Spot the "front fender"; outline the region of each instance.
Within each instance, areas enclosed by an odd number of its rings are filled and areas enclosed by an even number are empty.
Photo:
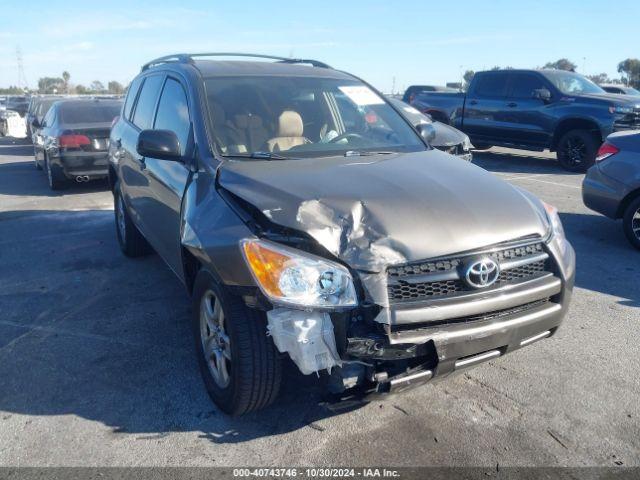
[[[215,174],[206,170],[195,173],[185,193],[183,201],[180,237],[182,246],[215,275],[220,282],[228,286],[255,286],[255,283],[241,253],[239,243],[240,239],[255,237],[252,233],[216,190]]]

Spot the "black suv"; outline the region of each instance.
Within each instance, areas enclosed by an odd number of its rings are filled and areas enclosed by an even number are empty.
[[[109,147],[109,179],[114,196],[117,237],[124,254],[137,257],[154,249],[185,284],[193,300],[192,328],[202,376],[211,398],[226,412],[237,415],[266,406],[276,398],[282,375],[281,354],[287,354],[303,374],[327,373],[329,388],[338,395],[390,393],[466,369],[555,334],[566,312],[573,284],[575,259],[555,209],[480,168],[428,145],[430,130],[414,128],[384,96],[359,79],[316,61],[266,57],[260,61],[230,60],[218,53],[164,57],[147,64],[132,82],[120,116],[111,131]],[[203,55],[224,60],[204,60]]]

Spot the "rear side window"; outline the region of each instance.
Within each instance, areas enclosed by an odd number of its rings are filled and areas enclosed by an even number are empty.
[[[133,116],[133,123],[142,130],[152,128],[154,111],[160,88],[162,83],[163,77],[157,75],[146,78],[144,82],[140,93],[138,99]]]
[[[50,127],[53,125],[55,117],[55,109],[51,107],[47,113],[44,118],[43,120],[43,124],[48,127]]]
[[[176,135],[180,143],[181,153],[184,155],[189,133],[190,126],[189,113],[186,93],[180,83],[172,78],[168,78],[163,89],[159,103],[154,128],[173,131]]]
[[[536,75],[530,74],[514,74],[512,77],[511,86],[512,84],[510,96],[512,98],[521,98],[523,99],[532,98],[534,90],[547,88],[543,80]]]
[[[67,124],[107,123],[112,122],[114,118],[118,115],[121,107],[121,103],[111,102],[107,104],[92,102],[79,102],[77,103],[63,104],[60,108],[60,118],[62,123]]]
[[[477,75],[477,83],[475,89],[475,93],[481,96],[485,97],[502,98],[506,96],[506,90],[508,77],[508,73],[490,73],[492,74]]]
[[[125,102],[124,109],[124,116],[127,120],[131,120],[131,115],[136,96],[137,94],[143,79],[142,77],[136,77],[131,83],[128,90],[127,95]]]

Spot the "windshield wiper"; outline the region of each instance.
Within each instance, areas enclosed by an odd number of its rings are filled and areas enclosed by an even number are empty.
[[[249,157],[255,159],[281,160],[286,160],[294,158],[292,157],[284,156],[277,153],[264,151],[255,151],[250,154]]]
[[[256,151],[248,154],[240,153],[230,153],[224,154],[221,156],[228,157],[243,158],[247,158],[265,160],[283,160],[298,159],[294,157],[285,156],[272,152],[260,151]]]
[[[344,156],[346,157],[357,156],[363,156],[382,155],[386,155],[395,154],[399,152],[389,151],[355,151],[351,150],[346,152],[345,152]]]

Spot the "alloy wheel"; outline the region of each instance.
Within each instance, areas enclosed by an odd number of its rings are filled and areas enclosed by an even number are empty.
[[[640,208],[638,208],[635,212],[632,218],[631,224],[631,228],[634,235],[639,241],[640,239]]]
[[[585,160],[587,153],[587,146],[581,138],[577,137],[571,137],[566,140],[562,153],[568,164],[575,167],[581,165]]]
[[[225,319],[221,304],[215,293],[211,290],[207,290],[202,297],[200,308],[200,335],[205,361],[214,380],[219,388],[225,388],[230,384],[231,364],[231,353],[230,340],[225,330]]]

